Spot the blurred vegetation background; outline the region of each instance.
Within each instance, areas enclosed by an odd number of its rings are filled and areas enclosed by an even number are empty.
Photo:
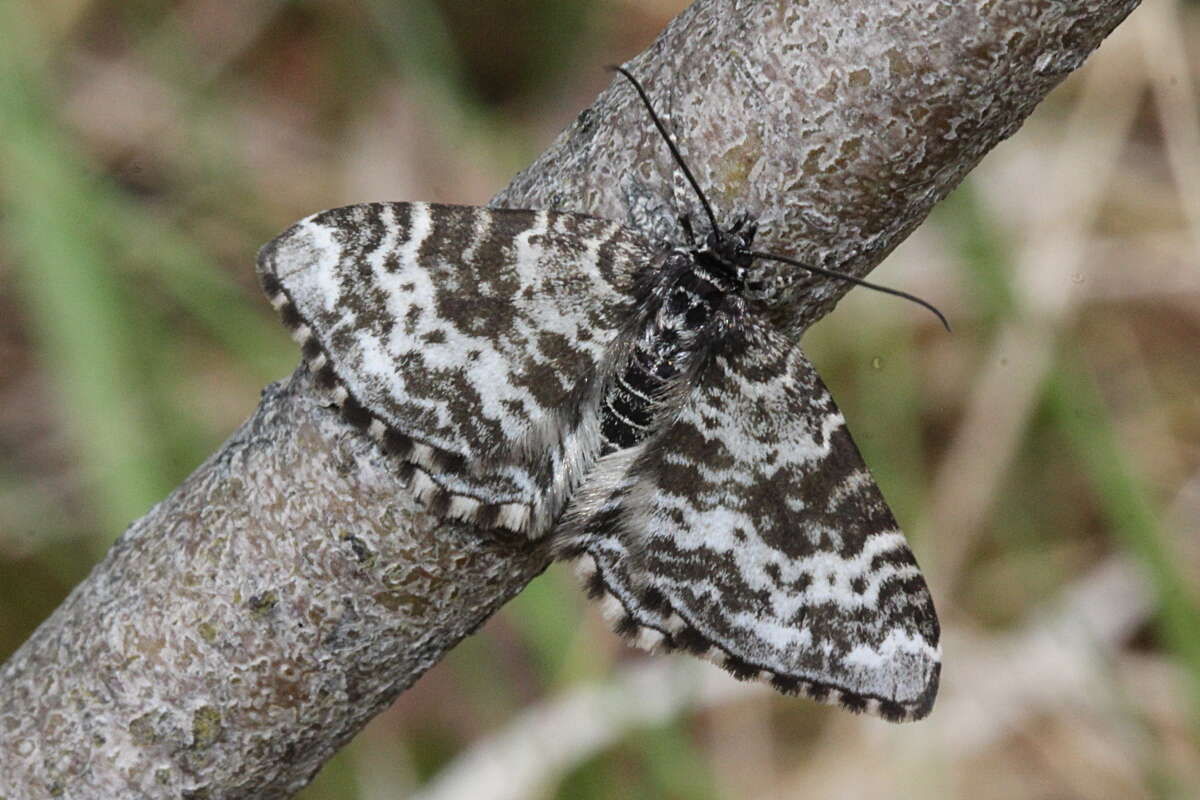
[[[1158,0],[1143,7],[871,277],[932,299],[953,318],[956,334],[947,337],[926,313],[868,292],[855,292],[805,340],[927,570],[947,630],[943,696],[929,721],[899,728],[735,683],[705,665],[633,652],[611,635],[564,570],[554,567],[380,716],[326,768],[302,797],[364,800],[397,797],[727,798],[818,797],[1129,798],[1194,797],[1200,778],[1200,271],[1200,7]],[[685,4],[682,0],[316,0],[285,2],[238,0],[0,0],[0,658],[6,658],[64,598],[118,534],[206,458],[254,408],[260,387],[289,373],[299,357],[255,287],[254,252],[295,219],[322,208],[377,198],[483,203],[552,139],[610,78],[599,66],[635,56]]]

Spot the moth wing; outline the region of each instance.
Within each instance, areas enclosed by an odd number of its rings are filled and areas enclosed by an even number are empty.
[[[607,457],[573,502],[558,533],[560,553],[578,555],[591,594],[604,599],[619,631],[644,646],[663,644],[707,656],[741,678],[760,677],[785,691],[898,720],[923,718],[933,706],[940,672],[939,627],[928,588],[886,502],[867,469],[830,394],[800,349],[764,332],[752,332],[719,348],[673,422],[643,447]]]
[[[513,444],[528,439],[531,429],[554,430],[553,418],[586,376],[594,374],[617,330],[633,311],[634,273],[658,256],[657,250],[636,234],[611,222],[576,214],[413,203],[371,203],[328,210],[302,220],[262,249],[257,263],[264,290],[302,345],[307,362],[349,418],[415,469],[414,488],[447,514],[519,530],[530,528],[530,509],[545,492],[545,468],[534,466],[535,454],[517,454]]]

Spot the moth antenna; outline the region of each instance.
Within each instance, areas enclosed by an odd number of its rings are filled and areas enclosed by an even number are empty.
[[[939,320],[948,332],[952,332],[951,327],[946,317],[932,304],[912,294],[903,291],[872,283],[845,273],[814,266],[789,258],[764,252],[751,250],[745,252],[746,256],[785,263],[799,267],[809,272],[837,279],[911,301],[931,311]]]
[[[610,69],[624,76],[633,86],[673,157],[698,197],[717,237],[721,237],[722,233],[709,202],[655,110],[645,90],[635,77],[623,67],[614,65]],[[781,262],[800,267],[810,272],[841,280],[908,300],[924,307],[936,315],[947,331],[951,332],[951,327],[946,317],[932,304],[912,294],[869,282],[844,273],[808,265],[792,259],[758,251],[747,251],[746,254],[752,257]],[[684,228],[690,234],[690,224]]]
[[[674,160],[679,166],[700,200],[714,232],[717,237],[721,238],[721,230],[718,225],[712,208],[693,174],[685,162],[664,125],[655,111],[647,94],[641,85],[633,75],[621,66],[611,66],[610,69],[619,73],[630,81],[648,112],[654,124],[666,143]]]

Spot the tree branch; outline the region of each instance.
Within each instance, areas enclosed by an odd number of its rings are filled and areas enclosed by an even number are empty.
[[[337,748],[546,566],[534,551],[422,513],[376,448],[319,403],[303,368],[288,382],[269,387],[253,417],[180,487],[128,530],[94,571],[0,671],[0,795],[7,797],[287,797],[303,786]],[[1137,0],[1077,2],[881,0],[741,3],[699,0],[629,67],[644,81],[720,215],[744,209],[760,217],[762,248],[863,276],[897,244],[991,147],[1014,131],[1034,106],[1132,10]],[[617,220],[674,240],[678,212],[697,209],[627,84],[611,88],[495,200],[496,205],[577,210]],[[789,320],[797,334],[845,294],[845,284],[814,276]]]

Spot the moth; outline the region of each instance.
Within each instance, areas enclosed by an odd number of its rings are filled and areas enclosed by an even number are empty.
[[[576,561],[590,595],[604,602],[617,632],[643,647],[686,650],[714,661],[740,679],[765,679],[779,690],[897,721],[919,719],[932,709],[940,672],[939,626],[927,584],[833,399],[797,343],[771,322],[797,276],[814,271],[866,282],[753,250],[756,224],[745,216],[721,227],[638,81],[621,68],[707,211],[709,230],[698,236],[684,219],[685,243],[665,246],[616,223],[576,213],[409,203],[367,203],[320,212],[297,223],[262,249],[257,266],[265,293],[303,349],[304,360],[348,421],[375,439],[394,459],[429,512],[543,541],[554,556]]]

